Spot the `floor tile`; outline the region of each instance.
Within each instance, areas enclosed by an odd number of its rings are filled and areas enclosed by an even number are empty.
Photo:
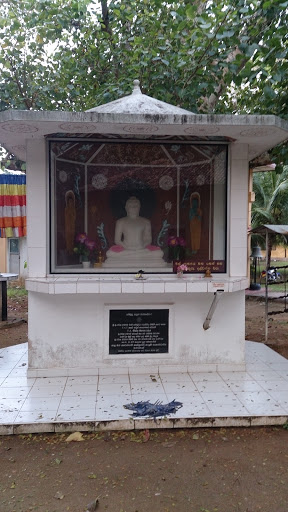
[[[248,416],[249,412],[245,406],[237,404],[238,405],[226,405],[224,404],[220,406],[220,405],[217,406],[209,404],[209,408],[211,412],[211,415],[217,417],[223,417],[244,416]]]
[[[127,374],[121,374],[117,375],[111,375],[99,376],[99,384],[129,384],[130,382],[129,375]]]
[[[72,409],[64,410],[64,409],[57,413],[56,418],[57,421],[94,421],[95,419],[95,408],[93,409],[76,409],[70,410]]]
[[[255,410],[257,405],[258,404],[268,404],[268,406],[270,402],[272,405],[275,401],[270,394],[264,391],[257,392],[252,391],[248,391],[246,392],[237,392],[237,396],[241,402],[246,407],[251,407],[255,406]]]
[[[57,410],[53,411],[43,411],[39,412],[35,411],[20,411],[15,419],[15,423],[43,423],[56,421],[55,420]]]
[[[288,380],[282,379],[281,380],[265,381],[259,381],[259,382],[264,390],[265,389],[267,391],[286,391],[288,396]]]
[[[0,390],[0,401],[2,402],[3,399],[7,399],[11,398],[18,399],[16,398],[25,399],[28,395],[29,393],[31,388],[29,387],[18,387],[20,388],[14,387],[9,388],[7,387],[1,387]]]
[[[181,393],[179,392],[186,393],[193,393],[198,391],[196,384],[195,384],[190,380],[191,381],[178,383],[174,382],[167,382],[163,384],[164,389],[167,394],[172,392],[177,393]]]
[[[206,393],[213,392],[222,392],[229,391],[229,388],[227,384],[223,380],[222,382],[218,381],[212,382],[214,381],[208,381],[204,382],[195,382],[196,385],[199,392],[208,392]]]
[[[158,374],[158,367],[147,368],[140,374],[141,368],[135,368],[129,373],[105,369],[96,376],[83,375],[67,377],[35,378],[27,378],[27,343],[20,349],[16,346],[0,350],[0,433],[52,432],[57,428],[63,431],[75,423],[75,428],[98,429],[125,428],[130,429],[134,427],[133,411],[124,408],[124,405],[144,401],[166,404],[174,400],[181,403],[182,407],[163,421],[151,418],[134,418],[138,428],[161,428],[187,425],[195,426],[195,422],[203,418],[206,426],[208,417],[213,425],[224,426],[235,425],[244,421],[259,425],[280,424],[286,422],[288,411],[288,361],[261,343],[246,342],[246,371],[214,371],[188,372],[182,371],[171,373],[164,370]]]
[[[239,401],[237,397],[233,392],[229,391],[224,393],[222,392],[207,392],[203,391],[205,392],[201,392],[201,395],[208,407],[210,407],[210,404],[220,404],[218,405],[230,404],[239,403]]]
[[[63,377],[45,378],[41,377],[33,380],[35,380],[35,387],[43,387],[58,386],[64,388],[65,385],[67,380],[67,377]]]
[[[152,394],[157,393],[163,393],[164,390],[161,382],[153,383],[155,382],[151,383],[147,382],[149,383],[137,383],[131,384],[131,392],[134,393],[149,392],[147,393],[151,392]]]
[[[97,386],[93,384],[83,384],[79,385],[75,384],[67,384],[63,392],[63,396],[71,396],[69,397],[78,396],[83,396],[83,397],[91,395],[92,396],[96,396],[97,388]]]
[[[96,401],[96,393],[94,397],[94,395],[86,395],[85,397],[79,396],[75,397],[67,396],[63,396],[59,403],[59,408],[58,412],[61,412],[62,410],[75,409],[89,409],[94,407],[95,409]]]
[[[38,387],[35,383],[29,393],[29,397],[41,397],[62,396],[63,392],[63,391],[62,387],[56,386],[51,385],[46,387],[42,386]]]
[[[19,411],[24,403],[25,399],[15,398],[9,398],[5,399],[1,399],[0,402],[0,423],[3,423],[2,418],[2,412],[4,411],[8,412],[15,411]]]
[[[10,388],[11,387],[17,387],[15,388],[24,387],[22,386],[31,388],[34,384],[36,379],[32,378],[28,378],[25,376],[20,376],[16,377],[6,377],[2,383],[1,386],[2,388],[6,387]]]
[[[288,395],[287,391],[269,391],[269,395],[286,410],[286,413],[288,410]]]
[[[261,385],[255,381],[251,380],[247,380],[243,381],[241,380],[231,381],[227,382],[228,385],[231,391],[233,391],[236,395],[238,392],[251,391],[263,391],[263,387],[261,387]]]
[[[168,383],[179,383],[177,384],[184,383],[190,383],[192,382],[192,378],[190,377],[189,373],[185,372],[187,373],[177,373],[169,374],[161,373],[161,380],[163,384]]]
[[[182,418],[203,417],[211,417],[212,415],[210,410],[206,404],[201,404],[197,405],[193,404],[186,404],[182,406],[184,407],[178,410],[175,414],[171,415],[168,416],[172,418],[174,417],[177,418]]]
[[[2,411],[0,411],[0,420],[1,424],[5,424],[10,423],[8,424],[13,424],[18,414],[18,409],[14,410]]]
[[[251,376],[248,372],[244,372],[238,371],[240,372],[233,371],[235,372],[219,372],[219,374],[224,381],[228,383],[231,381],[241,381],[250,380],[251,382]]]
[[[131,393],[130,384],[106,383],[108,384],[103,383],[99,383],[98,386],[98,394],[112,395],[119,394],[127,394]]]
[[[257,403],[259,404],[247,405],[245,406],[250,414],[254,416],[254,415],[258,416],[261,415],[265,416],[269,415],[274,416],[282,416],[286,414],[288,414],[287,413],[284,408],[283,408],[277,403],[273,403],[269,404],[267,403],[261,404],[263,403]]]
[[[75,386],[82,385],[97,385],[98,383],[98,376],[76,376],[74,377],[69,377],[68,376],[66,385],[68,386],[75,385]]]
[[[45,397],[47,398],[39,397],[32,397],[28,396],[24,402],[21,408],[21,412],[30,412],[28,411],[34,412],[41,411],[39,412],[48,411],[57,411],[59,405],[59,401],[60,401],[59,397]]]
[[[133,385],[139,383],[151,383],[156,381],[157,382],[161,382],[161,380],[159,374],[155,373],[153,374],[138,374],[140,375],[134,374],[130,374],[130,379],[131,385]]]
[[[211,381],[215,382],[218,381],[223,382],[223,379],[219,373],[215,372],[202,372],[196,373],[198,372],[192,372],[194,373],[190,373],[191,379],[192,377],[193,382],[197,383],[198,382],[207,382]]]
[[[266,381],[279,380],[279,375],[277,372],[270,370],[259,371],[255,370],[255,371],[252,370],[248,370],[248,372],[254,380],[259,381]]]

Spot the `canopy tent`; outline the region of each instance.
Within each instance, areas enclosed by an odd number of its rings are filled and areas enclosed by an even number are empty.
[[[0,176],[0,238],[21,237],[26,236],[27,231],[26,220],[26,175],[23,173],[19,174],[11,173],[2,173]]]
[[[258,227],[251,230],[252,233],[260,234],[262,235],[266,235],[266,233],[272,233],[286,236],[287,234],[288,236],[288,225],[270,225],[266,224],[268,225],[264,225],[258,226]]]
[[[259,234],[265,236],[266,242],[266,264],[265,287],[265,342],[267,342],[268,336],[268,271],[268,252],[269,234],[273,234],[282,235],[287,238],[288,234],[288,225],[270,225],[262,225],[255,228],[251,230],[251,233]],[[285,283],[285,293],[283,297],[286,301],[287,296],[286,291],[286,280]],[[286,311],[286,306],[285,309]]]

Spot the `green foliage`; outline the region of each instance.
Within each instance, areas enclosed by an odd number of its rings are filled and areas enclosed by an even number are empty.
[[[8,287],[7,290],[7,296],[10,298],[17,298],[25,296],[29,293],[27,291],[24,287],[18,286],[16,287]]]
[[[288,166],[284,166],[281,174],[278,174],[274,171],[261,173],[261,172],[254,173],[253,180],[253,189],[255,193],[255,201],[252,206],[252,214],[251,218],[252,228],[255,228],[263,224],[282,225],[280,224],[288,225]],[[270,261],[272,246],[276,244],[284,245],[287,243],[286,238],[270,234],[269,236],[268,261]],[[264,246],[262,241],[262,246]]]
[[[168,102],[176,104],[195,112],[212,113],[256,113],[275,114],[288,118],[287,105],[287,2],[280,0],[213,0],[178,1],[146,0],[10,0],[1,4],[0,33],[1,48],[0,111],[9,108],[58,110],[85,110],[130,93],[132,80],[140,78],[143,92]],[[276,152],[278,166],[286,156],[286,145]]]

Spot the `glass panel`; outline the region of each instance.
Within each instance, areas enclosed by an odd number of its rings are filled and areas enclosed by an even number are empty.
[[[214,272],[226,272],[226,205],[227,145],[186,143],[182,141],[172,142],[78,140],[50,141],[51,213],[51,272],[134,273],[141,269],[147,272],[162,272],[167,273],[175,271],[175,262],[186,262],[189,272],[202,272],[209,268]]]
[[[10,238],[9,241],[10,249],[10,253],[13,254],[19,254],[19,239],[17,238]]]

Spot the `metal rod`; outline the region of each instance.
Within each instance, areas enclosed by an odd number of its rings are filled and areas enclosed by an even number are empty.
[[[203,324],[203,329],[206,330],[210,327],[210,323],[216,308],[216,307],[221,295],[224,293],[224,290],[218,290],[214,293],[214,297],[208,313],[205,320]]]
[[[7,282],[6,280],[1,282],[2,286],[2,321],[7,321]]]
[[[267,343],[268,337],[268,241],[269,233],[268,235],[268,230],[266,227],[266,264],[265,283],[265,343]]]

